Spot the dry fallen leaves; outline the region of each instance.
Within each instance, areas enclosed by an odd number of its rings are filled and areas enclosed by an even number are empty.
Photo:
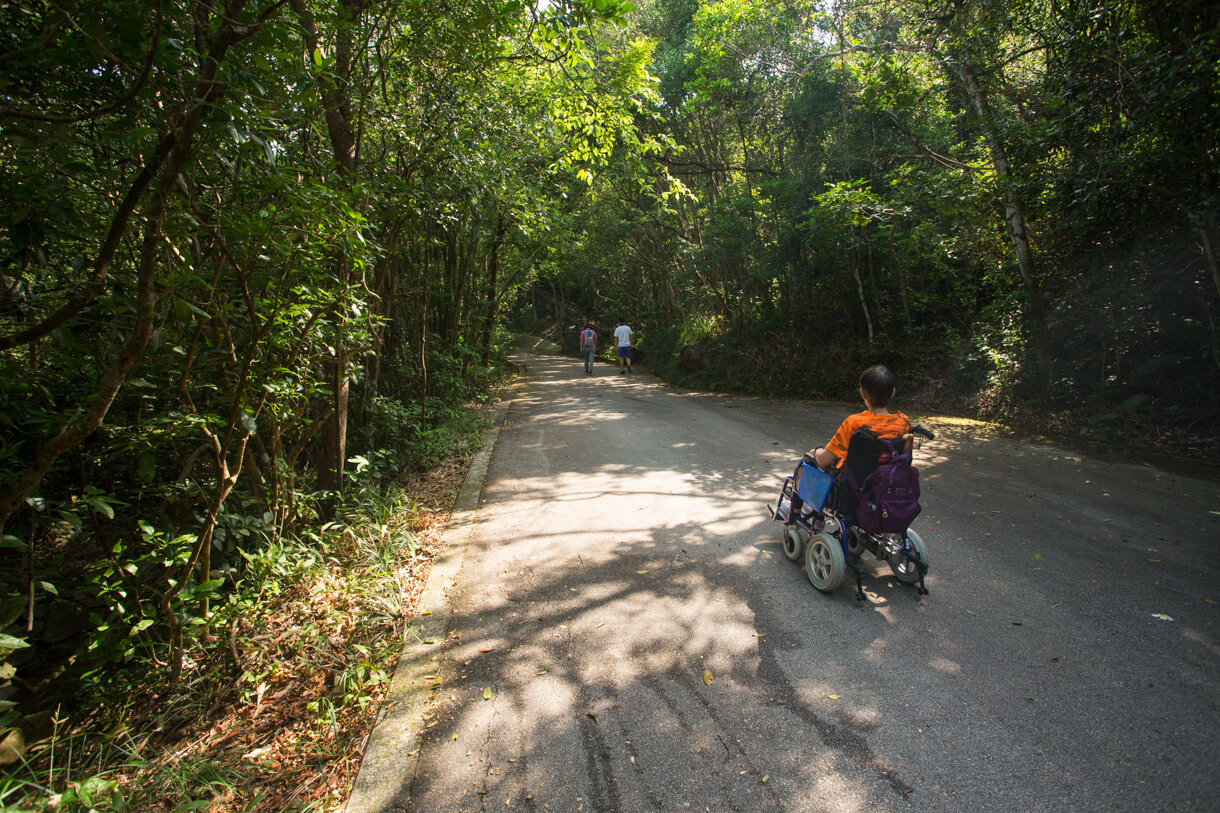
[[[300,630],[311,625],[326,630],[325,643],[310,656],[284,661],[285,668],[266,678],[259,707],[258,686],[219,697],[212,715],[199,715],[176,730],[184,746],[164,751],[164,760],[179,762],[198,758],[203,750],[235,780],[231,787],[208,805],[210,813],[283,810],[292,805],[314,808],[348,786],[359,767],[362,742],[374,724],[384,687],[367,687],[364,696],[374,702],[342,705],[336,700],[334,726],[322,725],[309,704],[342,690],[326,678],[329,671],[348,666],[357,653],[353,645],[369,646],[371,638],[391,632],[391,639],[402,633],[401,624],[365,622],[370,616],[350,590],[350,574],[336,567],[266,603],[257,614],[241,619],[233,631],[243,664],[255,675],[273,659],[302,646]],[[465,473],[467,458],[455,458],[409,486],[417,508],[395,517],[395,528],[415,535],[419,543],[417,553],[401,563],[395,572],[403,618],[432,613],[416,606],[445,528],[452,498]],[[154,760],[142,766],[131,766],[118,779],[138,784],[155,777],[162,760]],[[319,758],[325,756],[326,772],[318,771]],[[158,703],[148,703],[148,713],[158,713]],[[138,719],[128,719],[135,730],[144,724]],[[229,770],[236,764],[243,766],[236,774]],[[262,802],[249,804],[257,796]]]

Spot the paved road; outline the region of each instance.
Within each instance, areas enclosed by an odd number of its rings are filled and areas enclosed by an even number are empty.
[[[412,797],[413,810],[654,811],[977,811],[1217,810],[1212,772],[1220,759],[1220,587],[1220,487],[1137,465],[1095,458],[930,420],[939,437],[920,451],[925,512],[917,522],[931,554],[930,595],[921,598],[878,565],[866,585],[869,601],[857,604],[849,582],[833,595],[818,594],[780,548],[780,524],[770,522],[764,508],[803,449],[830,437],[845,408],[681,393],[645,375],[620,376],[606,365],[589,378],[577,360],[530,356],[529,376],[500,433],[454,598],[455,608],[432,722],[422,746]]]

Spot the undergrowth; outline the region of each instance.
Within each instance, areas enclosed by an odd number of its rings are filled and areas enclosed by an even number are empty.
[[[1021,377],[1021,349],[1009,338],[987,334],[975,344],[964,342],[951,347],[931,346],[911,349],[854,347],[830,342],[815,348],[793,347],[773,337],[749,337],[736,341],[721,337],[651,355],[649,368],[675,385],[704,390],[808,399],[833,399],[856,405],[859,372],[873,363],[886,363],[897,374],[899,398],[905,410],[943,413],[992,422],[1026,432],[1059,438],[1069,443],[1104,444],[1208,461],[1220,434],[1220,422],[1211,400],[1203,400],[1189,413],[1165,398],[1119,390],[1106,395],[1082,387],[1065,375],[1053,379],[1049,390],[1033,390]]]
[[[329,811],[345,802],[400,648],[403,629],[426,578],[453,501],[483,423],[465,419],[445,445],[446,458],[426,474],[403,483],[368,461],[359,464],[341,510],[345,520],[272,541],[246,554],[240,578],[213,606],[210,625],[186,653],[182,678],[169,686],[157,661],[143,661],[81,686],[70,710],[61,707],[51,715],[50,734],[0,773],[0,813],[59,812],[239,813]]]

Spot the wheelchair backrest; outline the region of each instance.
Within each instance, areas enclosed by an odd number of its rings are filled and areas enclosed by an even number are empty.
[[[850,441],[844,476],[854,493],[855,503],[855,521],[861,529],[871,534],[884,533],[904,533],[920,512],[918,470],[911,464],[911,452],[905,438],[882,440],[873,432],[865,428],[854,433]],[[845,495],[845,502],[850,503],[852,498]]]
[[[856,430],[851,436],[843,469],[849,484],[854,491],[859,491],[868,477],[878,469],[881,455],[889,450],[889,446],[873,431],[867,427]]]

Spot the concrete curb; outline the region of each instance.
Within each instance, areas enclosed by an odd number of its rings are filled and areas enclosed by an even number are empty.
[[[377,723],[369,737],[362,762],[345,809],[347,813],[387,813],[406,810],[417,771],[425,715],[433,698],[434,680],[424,677],[438,675],[452,616],[452,604],[448,595],[461,571],[491,455],[512,401],[511,396],[497,406],[489,429],[465,476],[444,535],[442,549],[432,568],[413,621],[404,631],[403,647]]]

